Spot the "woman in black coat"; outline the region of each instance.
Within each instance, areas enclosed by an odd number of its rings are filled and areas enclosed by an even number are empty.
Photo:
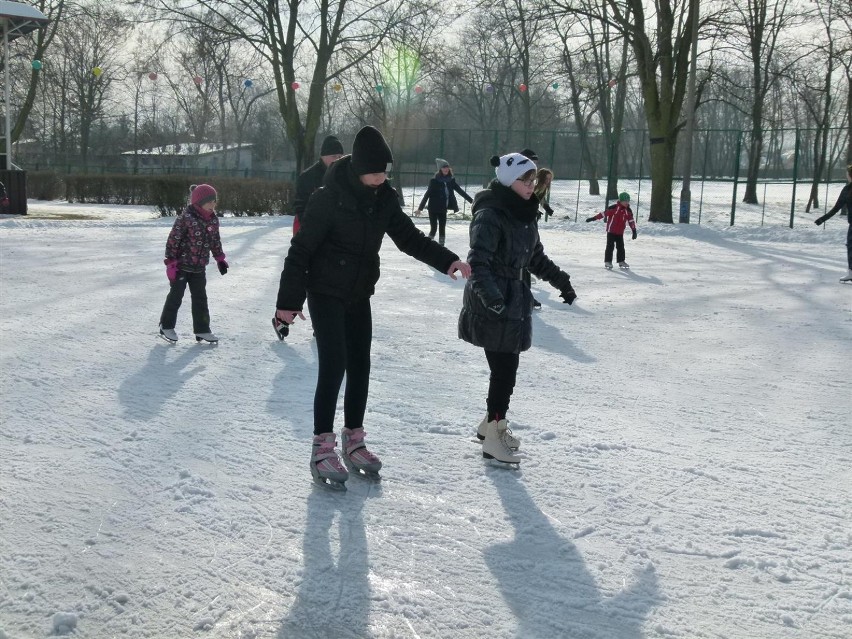
[[[527,271],[557,288],[564,302],[570,304],[576,299],[569,276],[548,258],[541,243],[536,223],[539,203],[534,194],[536,167],[532,160],[520,154],[512,153],[500,157],[491,157],[491,163],[496,169],[497,178],[474,198],[468,258],[472,273],[464,289],[463,306],[459,319],[459,338],[484,349],[490,370],[486,417],[479,426],[478,437],[483,440],[483,456],[514,464],[521,460],[511,452],[521,444],[509,431],[506,415],[516,380],[520,353],[531,347],[533,298],[530,291]]]
[[[458,185],[453,176],[452,170],[448,162],[440,158],[436,158],[438,170],[430,182],[417,210],[416,215],[421,215],[424,207],[428,208],[430,224],[429,238],[434,238],[438,229],[439,244],[444,245],[445,241],[445,233],[448,209],[458,213],[459,207],[455,195],[455,191],[468,202],[472,202],[472,198]]]
[[[341,487],[349,476],[337,454],[333,424],[339,391],[345,373],[346,382],[341,450],[344,462],[351,471],[376,476],[382,461],[365,447],[363,422],[368,394],[372,332],[371,298],[380,274],[379,253],[385,233],[404,252],[455,279],[456,270],[467,278],[471,268],[456,255],[425,236],[401,209],[396,191],[386,182],[393,158],[383,136],[377,129],[368,126],[361,129],[354,140],[352,154],[339,159],[327,169],[323,185],[309,199],[299,232],[292,239],[281,276],[276,306],[276,317],[287,324],[304,317],[302,310],[306,297],[316,339],[319,364],[314,404],[314,440],[310,467],[315,481]]]
[[[847,263],[848,269],[846,275],[839,280],[842,282],[852,282],[852,164],[847,166],[847,183],[842,190],[834,206],[824,215],[815,220],[815,224],[819,225],[823,223],[845,207],[847,210],[847,217],[848,227],[846,244],[847,250]]]

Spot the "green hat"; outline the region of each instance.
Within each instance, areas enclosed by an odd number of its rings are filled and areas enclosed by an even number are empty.
[[[621,201],[625,201],[629,202],[630,201],[630,197],[629,193],[625,192],[621,192],[617,198]]]

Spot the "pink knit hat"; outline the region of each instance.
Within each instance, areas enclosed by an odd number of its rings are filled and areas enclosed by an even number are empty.
[[[217,192],[211,185],[207,184],[201,184],[191,186],[191,204],[195,206],[200,207],[209,202],[217,199]]]

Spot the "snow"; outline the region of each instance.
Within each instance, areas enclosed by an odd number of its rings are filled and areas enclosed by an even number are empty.
[[[557,182],[551,204],[573,214],[540,224],[546,252],[571,274],[579,299],[570,307],[543,281],[533,286],[543,308],[535,314],[533,348],[524,354],[509,415],[524,458],[519,472],[486,466],[472,434],[483,415],[488,373],[483,352],[457,339],[456,326],[463,286],[384,244],[381,281],[374,299],[373,373],[367,419],[368,440],[385,463],[380,484],[353,477],[340,495],[312,484],[307,466],[317,357],[309,323],[298,323],[282,344],[269,326],[292,218],[223,218],[222,234],[231,269],[225,277],[208,269],[210,306],[219,346],[199,345],[192,339],[188,296],[178,318],[179,344],[169,345],[154,335],[167,288],[161,256],[172,219],[158,219],[150,208],[30,202],[30,216],[0,219],[0,639],[48,637],[433,638],[836,638],[852,636],[852,429],[849,370],[852,353],[852,287],[838,282],[845,269],[846,220],[838,215],[820,229],[802,212],[789,230],[789,197],[763,211],[740,206],[737,225],[729,227],[730,185],[719,185],[718,204],[703,208],[701,225],[651,225],[640,212],[638,241],[626,241],[630,272],[603,270],[604,226],[582,223],[602,202],[580,195],[580,223],[574,223],[575,186]],[[466,221],[449,222],[447,246],[466,254]]]

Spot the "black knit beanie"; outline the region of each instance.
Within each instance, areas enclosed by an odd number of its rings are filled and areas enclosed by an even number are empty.
[[[323,140],[320,151],[320,156],[335,155],[343,155],[344,153],[343,147],[339,139],[333,135],[329,135]]]
[[[356,175],[361,175],[386,172],[390,172],[393,161],[392,153],[380,131],[372,126],[365,126],[357,134],[353,143],[351,162],[352,167]]]

